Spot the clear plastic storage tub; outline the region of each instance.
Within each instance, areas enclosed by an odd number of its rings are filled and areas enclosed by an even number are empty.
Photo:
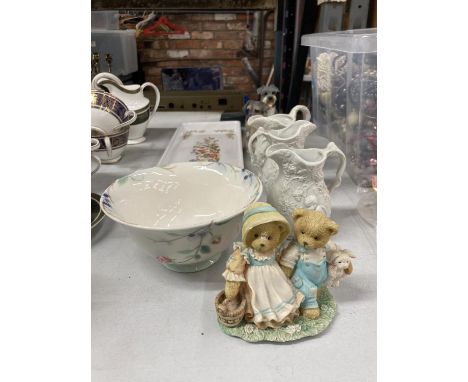
[[[119,28],[119,11],[91,11],[91,25],[92,29],[116,30],[120,29]]]
[[[359,186],[370,187],[372,177],[377,171],[377,29],[362,29],[345,31],[312,34],[302,36],[301,42],[303,46],[309,46],[312,65],[312,120],[318,127],[319,134],[323,135],[333,141],[345,151],[348,161],[348,173]]]
[[[106,61],[106,54],[110,54],[112,58],[112,68],[111,72],[117,76],[130,74],[138,70],[137,48],[135,32],[134,30],[110,30],[92,29],[91,34],[91,53],[99,53],[100,59],[100,71],[108,71],[108,65]]]

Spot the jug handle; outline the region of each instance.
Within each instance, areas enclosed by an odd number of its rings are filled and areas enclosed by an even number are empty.
[[[292,108],[289,114],[290,117],[294,120],[296,120],[297,116],[297,112],[300,110],[301,111],[303,115],[303,119],[301,120],[305,120],[310,121],[311,117],[311,114],[309,110],[306,106],[302,105],[296,105],[296,106]]]
[[[121,80],[116,76],[111,73],[105,72],[101,72],[96,75],[93,79],[91,83],[91,87],[92,89],[101,90],[105,90],[99,85],[99,81],[103,79],[107,79],[117,83],[119,85],[123,86],[123,84]]]
[[[154,84],[150,82],[147,82],[141,85],[141,90],[142,94],[145,87],[149,86],[150,87],[155,91],[156,97],[155,103],[153,109],[153,110],[148,120],[148,124],[152,118],[157,110],[159,106],[160,100],[160,94],[159,90]]]
[[[255,133],[250,136],[248,143],[248,151],[252,164],[257,165],[255,157],[256,158],[254,154],[253,143],[256,139],[259,136],[264,134],[265,132],[265,130],[261,127],[259,127]]]
[[[337,169],[335,178],[331,185],[328,188],[330,193],[341,184],[342,176],[345,170],[346,166],[346,158],[344,153],[338,148],[334,142],[330,142],[327,146],[326,148],[326,152],[325,152],[327,159],[331,155],[337,154],[339,158],[340,162],[339,165]]]

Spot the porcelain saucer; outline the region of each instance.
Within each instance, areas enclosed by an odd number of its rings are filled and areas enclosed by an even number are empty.
[[[101,223],[105,215],[100,207],[100,201],[101,195],[95,193],[91,193],[91,228],[92,230]]]

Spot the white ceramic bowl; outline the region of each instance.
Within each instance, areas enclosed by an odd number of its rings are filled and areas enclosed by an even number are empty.
[[[104,213],[112,219],[124,225],[139,245],[169,269],[180,272],[195,272],[206,268],[215,263],[223,253],[231,252],[233,242],[240,234],[242,215],[247,206],[258,200],[262,193],[262,185],[259,179],[248,170],[217,162],[184,162],[161,167],[139,170],[114,182],[102,195],[100,203]]]

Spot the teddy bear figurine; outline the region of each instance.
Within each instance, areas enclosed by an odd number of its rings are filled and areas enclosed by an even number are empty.
[[[232,326],[238,325],[242,319],[260,329],[273,328],[278,328],[293,321],[299,314],[299,308],[304,296],[300,291],[296,290],[277,262],[278,246],[288,237],[290,229],[287,220],[273,207],[269,203],[257,202],[250,205],[243,215],[242,236],[242,243],[234,243],[234,252],[230,257],[223,275],[225,282],[224,296],[222,302],[220,297],[223,293],[218,294],[216,302],[218,317],[225,325]],[[242,307],[241,314],[236,321],[227,322],[224,318],[229,317],[230,312],[237,310]]]
[[[328,265],[334,255],[340,248],[329,239],[338,232],[338,225],[321,212],[299,208],[294,210],[292,215],[294,227],[294,234],[295,240],[290,243],[283,251],[279,261],[281,267],[286,275],[291,278],[293,284],[305,297],[301,304],[301,308],[303,316],[309,319],[317,319],[320,315],[320,309],[318,303],[318,293],[320,293],[320,287],[326,283],[328,279]],[[347,274],[351,274],[352,270],[352,265],[350,260],[348,265],[343,271]]]

